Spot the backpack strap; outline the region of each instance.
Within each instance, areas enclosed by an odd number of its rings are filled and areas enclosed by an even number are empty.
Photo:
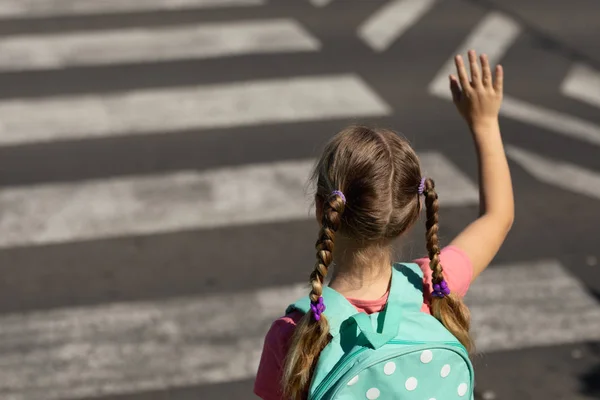
[[[383,320],[374,315],[370,316],[364,313],[357,312],[356,308],[341,294],[328,286],[323,287],[323,297],[326,308],[324,314],[328,319],[330,327],[330,333],[332,337],[339,335],[342,324],[348,319],[352,319],[371,347],[377,349],[396,336],[398,332],[398,327],[402,320],[403,312],[407,310],[416,311],[420,310],[423,300],[422,284],[423,274],[419,266],[413,263],[403,264],[397,264],[393,265],[391,286],[387,304],[384,310],[379,314],[383,314]],[[296,310],[306,313],[310,311],[310,298],[306,296],[287,308],[286,314]]]
[[[341,294],[328,286],[324,286],[322,294],[326,308],[323,314],[326,316],[330,326],[330,333],[332,337],[338,336],[342,323],[354,315],[358,313],[357,309]],[[310,299],[308,295],[288,307],[286,311],[286,314],[296,310],[307,314],[310,310]]]
[[[418,311],[421,309],[423,302],[423,281],[424,275],[418,264],[414,263],[395,263],[393,266],[392,282],[388,299],[388,305],[395,303],[401,308],[406,309],[410,309]]]
[[[352,316],[362,333],[370,344],[372,348],[377,349],[398,335],[399,326],[402,322],[404,313],[408,311],[419,312],[423,301],[422,282],[423,274],[419,266],[413,263],[407,264],[398,264],[393,265],[391,285],[387,303],[384,309],[380,314],[384,314],[382,319],[373,315],[368,315],[361,313]]]

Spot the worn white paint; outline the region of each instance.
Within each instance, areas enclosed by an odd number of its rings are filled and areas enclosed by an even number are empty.
[[[585,102],[593,106],[600,108],[600,72],[585,64],[575,64],[570,70],[567,75],[561,86],[561,92],[565,95],[573,98],[577,100]]]
[[[467,297],[467,302],[472,313],[476,343],[479,351],[486,352],[541,346],[546,346],[600,340],[600,304],[588,293],[586,288],[556,260],[542,260],[533,262],[525,262],[509,266],[492,267],[481,275],[473,284]]]
[[[358,36],[368,45],[376,51],[381,52],[387,49],[411,27],[417,23],[435,4],[437,0],[394,0],[385,4],[371,16],[361,24],[358,30]]]
[[[0,248],[65,242],[131,235],[179,231],[187,229],[202,229],[249,224],[311,219],[308,180],[314,160],[299,160],[205,171],[184,171],[158,175],[114,178],[71,183],[58,183],[0,188]],[[478,191],[464,175],[439,153],[426,153],[422,155],[422,164],[429,177],[439,178],[437,187],[440,199],[446,206],[473,205],[478,203]]]
[[[271,322],[283,313],[287,305],[308,292],[307,286],[299,284],[236,293],[131,303],[123,303],[0,316],[0,390],[6,400],[52,400],[104,396],[176,387],[228,382],[252,378],[256,371],[265,333]],[[471,309],[479,350],[484,352],[561,344],[600,339],[600,306],[572,276],[555,260],[542,260],[518,265],[496,266],[483,273],[472,286],[467,301]]]
[[[320,42],[293,20],[285,19],[209,23],[163,27],[140,27],[117,29],[105,31],[87,31],[50,34],[31,34],[0,37],[0,72],[25,70],[54,69],[79,66],[97,66],[125,63],[152,62],[223,57],[253,54],[302,52],[319,50]]]
[[[222,128],[273,123],[285,123],[314,120],[383,116],[391,113],[390,107],[358,76],[351,74],[339,75],[298,77],[171,88],[143,89],[100,96],[94,95],[82,95],[0,101],[0,145],[122,135],[131,135],[192,129]]]
[[[520,100],[506,95],[503,100],[501,111],[501,115],[542,128],[546,130],[572,139],[581,140],[595,145],[600,146],[600,126],[586,120],[557,111],[549,109]]]
[[[473,184],[469,178],[452,163],[439,153],[433,152],[420,154],[422,170],[423,175],[434,179],[441,207],[448,206],[469,206],[479,204],[479,194],[477,186]]]
[[[123,303],[0,316],[0,335],[3,345],[0,351],[0,392],[5,400],[64,400],[129,393],[242,379],[246,379],[255,373],[265,331],[271,321],[284,311],[288,301],[303,295],[307,291],[299,285],[240,293],[132,303]]]
[[[573,192],[600,199],[600,171],[594,171],[572,164],[559,160],[543,157],[535,153],[510,145],[506,147],[507,156],[515,162],[537,179],[545,183]]]
[[[475,50],[479,54],[485,53],[487,55],[491,65],[496,65],[516,40],[521,32],[521,28],[513,19],[499,12],[493,11],[485,16],[476,26],[454,53],[446,62],[430,84],[429,89],[430,93],[436,96],[448,99],[453,99],[449,87],[449,81],[448,76],[452,74],[456,75],[456,71],[454,59],[454,55],[461,54],[466,61],[466,53],[471,49]]]
[[[254,6],[264,5],[265,0],[0,0],[0,18],[37,17],[66,16],[73,16],[91,14],[102,14],[153,11],[180,10],[202,8],[221,7]]]

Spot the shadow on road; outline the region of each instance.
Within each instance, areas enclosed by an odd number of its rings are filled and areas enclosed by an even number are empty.
[[[596,69],[600,69],[600,60],[591,57],[583,52],[545,32],[538,26],[522,16],[515,10],[505,5],[502,5],[500,1],[494,0],[467,0],[473,3],[486,8],[499,11],[509,16],[519,23],[525,31],[534,37],[538,42],[541,47],[550,50],[557,52],[569,59],[585,63]]]
[[[590,369],[580,376],[582,394],[584,394],[593,398],[600,398],[600,342],[592,342],[585,345],[588,349],[588,354],[598,360],[598,362],[590,368]],[[590,292],[600,303],[600,292],[593,290]]]
[[[580,377],[582,390],[580,391],[584,394],[593,398],[600,398],[600,362],[596,363],[596,364]],[[588,344],[590,355],[592,355],[600,361],[600,342],[593,343]]]

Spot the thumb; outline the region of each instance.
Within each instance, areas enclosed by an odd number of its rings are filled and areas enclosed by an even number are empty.
[[[462,97],[462,93],[458,80],[455,75],[451,75],[449,76],[450,84],[450,89],[452,94],[453,102],[458,103]]]

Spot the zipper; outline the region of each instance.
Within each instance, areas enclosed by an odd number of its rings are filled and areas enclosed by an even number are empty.
[[[338,364],[319,385],[315,391],[311,399],[320,399],[331,382],[338,380],[342,376],[351,370],[344,372],[345,367],[350,363],[350,361],[368,349],[366,347],[362,347],[356,351],[345,356]],[[468,358],[466,350],[462,344],[455,342],[437,342],[411,341],[393,339],[386,344],[409,345],[427,345],[432,347],[447,346],[451,346],[459,349]],[[367,369],[381,361],[378,358],[376,361],[372,361],[369,365],[362,369]]]

